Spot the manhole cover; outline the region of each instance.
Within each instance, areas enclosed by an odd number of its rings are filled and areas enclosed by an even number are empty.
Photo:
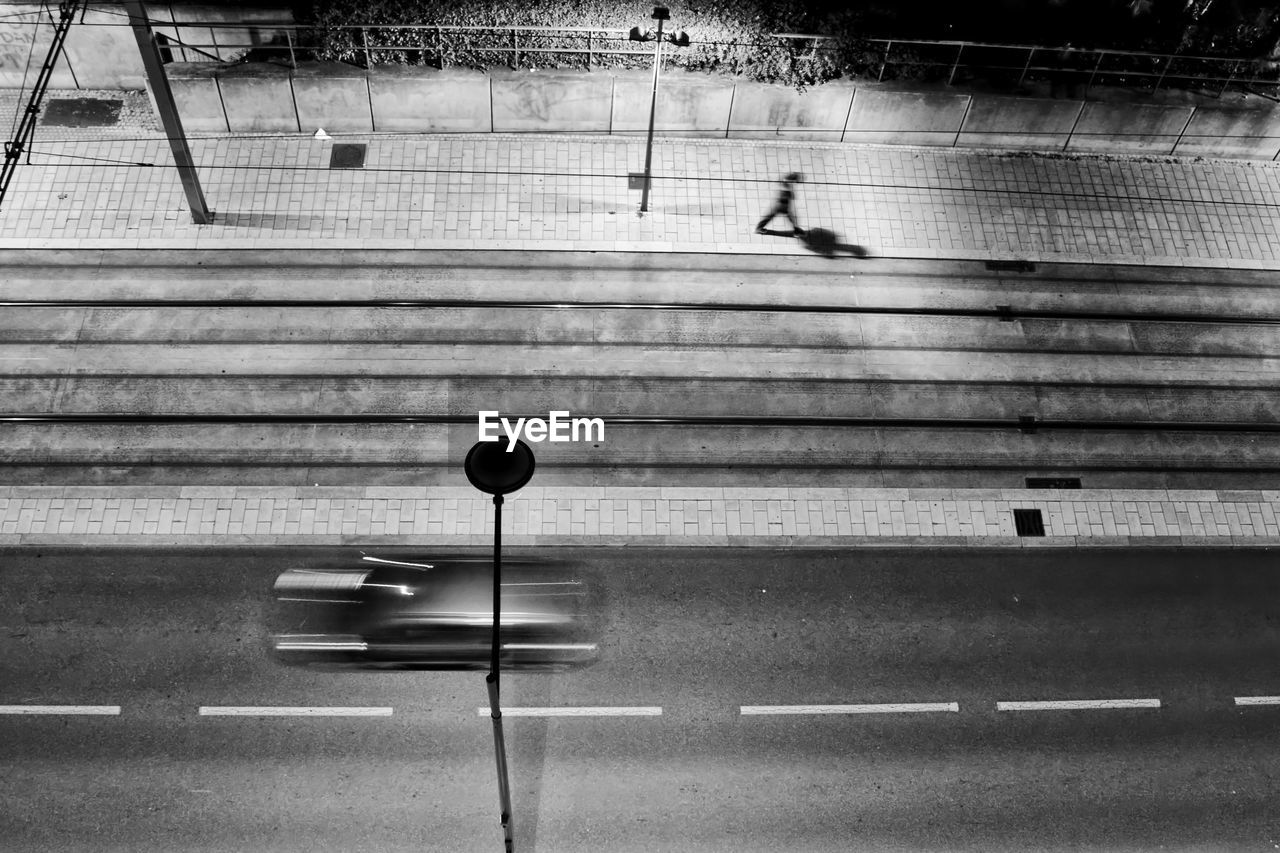
[[[1045,531],[1042,513],[1040,509],[1013,509],[1016,535],[1021,536],[1045,536]]]
[[[1082,489],[1081,478],[1066,477],[1027,477],[1025,480],[1027,489]]]
[[[113,99],[79,98],[55,98],[47,100],[42,119],[44,125],[68,127],[103,127],[118,124],[122,107],[124,101]]]
[[[330,165],[330,169],[356,169],[363,168],[367,145],[363,144],[343,143],[335,143],[332,147]]]

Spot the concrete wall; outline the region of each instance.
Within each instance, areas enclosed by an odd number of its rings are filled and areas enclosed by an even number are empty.
[[[1126,103],[1087,102],[1066,147],[1068,151],[1103,153],[1148,153],[1167,154],[1171,152],[1196,109],[1191,106],[1173,106]]]
[[[194,64],[181,68],[181,73],[168,73],[168,79],[184,130],[189,133],[227,133],[230,128],[224,107],[222,95],[218,79],[218,68],[207,64]],[[174,65],[169,67],[178,70]]]
[[[661,77],[654,128],[665,136],[722,138],[726,135],[734,93],[734,83],[731,79],[674,71]],[[652,74],[637,71],[615,73],[612,108],[612,133],[622,135],[647,134],[652,96]]]
[[[950,146],[955,144],[959,130],[970,107],[971,96],[962,94],[885,91],[868,88],[858,88],[845,129],[844,141],[867,143]]]
[[[1062,150],[1065,146],[1083,106],[1083,102],[1046,99],[987,96],[972,98],[970,109],[961,126],[957,144],[963,146],[986,147],[998,147],[1003,149]]]
[[[836,83],[799,93],[789,88],[676,72],[662,77],[655,132],[667,137],[755,138],[1107,153],[1188,154],[1274,160],[1280,148],[1280,111],[1242,101],[1232,104],[1154,103],[1066,100],[939,91],[908,91],[898,87]],[[320,127],[337,132],[569,132],[642,136],[647,130],[652,77],[646,72],[503,71],[491,73],[387,65],[367,71],[343,65],[302,64],[294,71],[270,62],[221,66],[211,63],[174,63],[166,66],[187,129],[193,132],[240,131],[311,132]]]
[[[732,138],[752,138],[840,142],[856,91],[853,84],[839,81],[800,93],[791,88],[741,81],[734,88],[727,135]]]
[[[52,88],[87,89],[143,89],[145,75],[132,29],[118,25],[126,22],[123,6],[110,12],[90,11],[77,19],[67,34],[63,53],[51,79]],[[242,42],[265,44],[282,32],[267,23],[293,20],[292,13],[288,6],[255,8],[147,3],[146,8],[156,33],[175,36],[175,29],[163,27],[162,21],[209,22],[211,26],[183,28],[181,35],[183,41],[208,45]],[[0,88],[19,88],[32,82],[47,54],[57,16],[57,2],[47,4],[0,4]],[[235,59],[245,51],[211,46],[202,50],[225,60]],[[193,51],[173,48],[174,58],[179,61],[193,61],[201,58]],[[232,21],[244,23],[263,22],[261,27],[228,29],[217,24]]]
[[[1269,109],[1249,109],[1206,107],[1198,107],[1176,149],[1177,154],[1236,157],[1250,159],[1275,159],[1280,142],[1280,111]]]
[[[320,129],[338,132],[372,132],[374,129],[370,104],[370,91],[367,76],[363,70],[341,63],[307,63],[299,66],[292,78],[292,88],[300,131],[311,132]]]
[[[368,73],[372,123],[377,131],[478,132],[493,131],[490,83],[490,78],[483,73],[457,69],[439,70],[405,66],[377,66]]]
[[[489,73],[492,81],[492,114],[493,130],[497,132],[521,132],[540,131],[552,126],[564,131],[608,134],[612,128],[612,105],[614,101],[614,79],[611,75],[558,71],[516,72],[504,70],[495,70]]]

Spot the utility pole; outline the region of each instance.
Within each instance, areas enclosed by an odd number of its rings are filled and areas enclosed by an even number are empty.
[[[211,224],[214,217],[205,200],[169,83],[163,69],[163,65],[155,37],[141,0],[123,0],[137,42],[146,74],[173,156],[188,203],[194,224]]]

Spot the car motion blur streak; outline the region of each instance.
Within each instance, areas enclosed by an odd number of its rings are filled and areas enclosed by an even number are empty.
[[[460,557],[398,559],[364,556],[349,567],[289,569],[278,576],[274,585],[276,604],[271,635],[272,652],[286,664],[446,670],[481,670],[489,667],[492,629],[492,563],[486,559]],[[562,563],[503,559],[500,667],[515,670],[564,669],[592,664],[600,654],[595,627],[599,611],[581,571]]]

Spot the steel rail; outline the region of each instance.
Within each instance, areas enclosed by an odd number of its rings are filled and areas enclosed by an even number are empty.
[[[1066,320],[1111,322],[1190,323],[1226,325],[1280,326],[1280,316],[1211,315],[1180,312],[1139,313],[1016,308],[1012,305],[997,305],[990,308],[943,308],[815,304],[805,305],[740,302],[710,302],[698,303],[472,299],[147,299],[125,300],[88,299],[64,300],[0,300],[0,308],[97,308],[120,309],[201,308],[408,308],[413,309],[458,308],[545,309],[566,310],[635,310],[689,312],[792,313],[809,314],[881,315],[971,318],[991,318],[1003,320]]]
[[[1206,432],[1231,433],[1280,433],[1280,423],[1180,421],[1128,421],[1089,419],[1039,419],[1029,415],[1012,418],[910,418],[717,415],[700,416],[586,415],[579,413],[578,417],[599,417],[611,426],[853,428],[996,429],[1013,429],[1029,433],[1043,431]],[[1,413],[0,424],[223,425],[274,424],[313,425],[477,425],[476,415],[384,413],[345,414],[187,413],[152,414],[108,413]],[[506,414],[508,420],[522,415]]]

